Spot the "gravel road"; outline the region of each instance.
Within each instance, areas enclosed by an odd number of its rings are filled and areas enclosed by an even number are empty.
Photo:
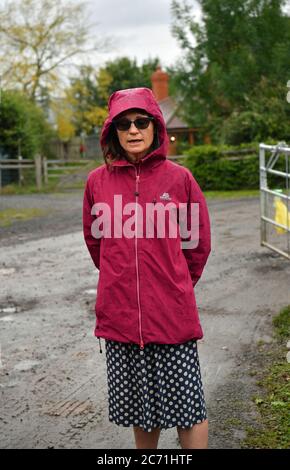
[[[47,215],[23,222],[17,221],[9,227],[0,227],[0,392],[1,400],[0,423],[0,448],[134,448],[132,428],[117,427],[108,421],[107,408],[105,354],[100,354],[98,342],[93,335],[95,321],[94,306],[98,273],[93,265],[83,241],[81,227],[82,190],[67,193],[17,196],[0,196],[0,209],[12,208],[42,208]],[[255,409],[251,400],[256,390],[255,377],[250,372],[259,365],[257,343],[262,340],[271,346],[271,319],[281,308],[290,303],[290,262],[260,246],[259,237],[259,202],[257,197],[235,200],[209,201],[213,240],[213,248],[202,278],[196,286],[196,296],[205,336],[198,344],[210,424],[210,448],[239,448],[245,435],[245,427],[255,421]],[[178,448],[175,428],[161,432],[159,448]]]

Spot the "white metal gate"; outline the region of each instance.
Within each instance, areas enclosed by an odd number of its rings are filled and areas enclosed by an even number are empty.
[[[290,259],[290,163],[290,147],[287,147],[285,143],[280,143],[275,146],[260,144],[259,149],[260,187],[260,203],[261,225],[261,245],[265,246],[285,257]],[[274,184],[271,181],[271,175],[275,175],[276,180]]]

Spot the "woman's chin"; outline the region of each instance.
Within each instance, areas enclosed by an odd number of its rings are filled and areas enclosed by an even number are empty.
[[[137,152],[136,150],[135,152],[129,151],[131,152],[127,152],[128,158],[132,161],[137,161],[144,157],[147,153],[147,151],[141,151]]]

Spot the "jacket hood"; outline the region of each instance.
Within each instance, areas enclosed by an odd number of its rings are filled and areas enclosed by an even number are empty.
[[[158,134],[160,146],[145,157],[147,159],[149,156],[158,155],[166,159],[169,141],[163,116],[159,106],[152,92],[149,88],[142,87],[140,88],[135,88],[120,90],[113,93],[109,98],[108,107],[109,114],[103,126],[101,133],[101,138],[100,142],[103,149],[106,144],[106,140],[114,118],[121,113],[130,109],[141,109],[152,115],[154,117],[157,124]]]

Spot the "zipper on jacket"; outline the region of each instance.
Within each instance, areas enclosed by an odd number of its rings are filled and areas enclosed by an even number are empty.
[[[137,292],[138,310],[139,326],[140,348],[142,351],[144,348],[144,343],[142,333],[141,313],[140,298],[140,285],[139,277],[138,254],[137,243],[138,237],[137,239],[138,221],[137,215],[138,213],[137,206],[139,194],[140,169],[140,165],[139,168],[139,173],[135,165],[136,176],[136,180],[135,201],[135,255],[136,272],[137,288]]]

